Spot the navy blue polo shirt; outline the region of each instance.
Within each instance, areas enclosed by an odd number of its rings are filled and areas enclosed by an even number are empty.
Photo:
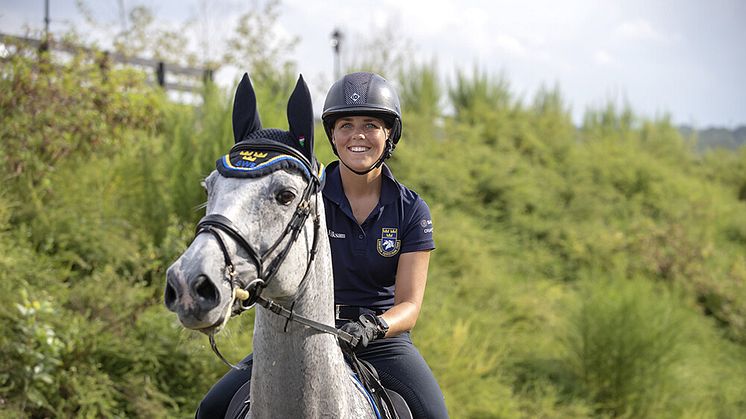
[[[335,289],[335,303],[386,311],[394,305],[394,285],[399,257],[402,253],[433,250],[435,246],[432,236],[433,229],[429,207],[417,194],[396,181],[388,167],[384,164],[382,168],[382,183],[380,201],[365,221],[360,226],[354,216],[349,202],[344,193],[339,170],[339,161],[334,161],[326,169],[326,179],[323,191],[327,225],[332,257]]]

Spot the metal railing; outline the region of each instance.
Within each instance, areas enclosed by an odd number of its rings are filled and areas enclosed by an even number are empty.
[[[8,43],[23,44],[41,50],[52,50],[72,54],[84,52],[92,55],[97,52],[103,53],[102,68],[107,68],[110,62],[143,68],[152,72],[154,82],[167,90],[196,93],[200,92],[202,88],[202,83],[213,80],[214,69],[210,68],[188,67],[155,59],[129,56],[116,52],[98,51],[82,46],[75,46],[60,42],[52,42],[48,43],[43,40],[20,36],[0,33],[0,46]],[[167,80],[167,75],[181,76],[181,80],[175,82]],[[189,81],[185,83],[185,79]]]

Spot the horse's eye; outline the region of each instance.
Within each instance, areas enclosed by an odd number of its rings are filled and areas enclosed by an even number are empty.
[[[283,205],[287,205],[291,202],[292,202],[296,195],[290,190],[283,190],[279,192],[278,192],[275,197],[277,201],[278,202]]]

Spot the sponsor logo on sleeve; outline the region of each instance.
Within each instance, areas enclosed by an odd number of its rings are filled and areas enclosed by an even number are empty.
[[[420,225],[423,229],[423,233],[424,233],[428,234],[433,232],[432,224],[432,220],[428,219],[426,220],[424,219],[420,221]]]

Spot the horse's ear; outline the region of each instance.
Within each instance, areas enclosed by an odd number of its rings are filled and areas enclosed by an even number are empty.
[[[233,129],[235,142],[237,143],[243,140],[246,136],[255,131],[261,129],[261,123],[257,108],[256,96],[248,74],[244,73],[243,77],[237,88],[234,103],[232,119],[233,119]]]
[[[287,111],[290,132],[296,142],[295,146],[300,149],[309,161],[313,161],[314,139],[314,130],[313,111],[311,97],[309,90],[301,74],[298,80],[295,88],[289,99]]]

